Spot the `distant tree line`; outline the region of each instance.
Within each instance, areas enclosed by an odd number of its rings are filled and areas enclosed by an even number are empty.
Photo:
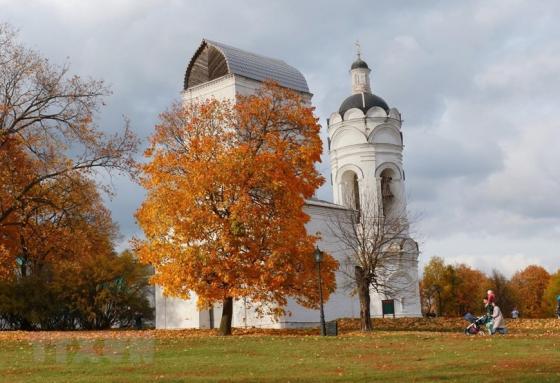
[[[536,265],[530,265],[514,274],[510,279],[495,269],[488,275],[465,264],[446,264],[441,257],[433,257],[425,266],[420,286],[423,313],[427,315],[448,316],[462,316],[467,312],[480,313],[484,310],[482,300],[486,295],[488,289],[493,290],[496,296],[497,302],[505,316],[510,316],[511,311],[516,307],[521,317],[532,318],[541,318],[555,316],[557,302],[556,298],[560,293],[560,270],[553,274],[549,274],[543,267]]]

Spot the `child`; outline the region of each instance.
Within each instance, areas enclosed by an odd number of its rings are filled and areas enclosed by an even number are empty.
[[[488,290],[487,292],[487,296],[488,302],[490,305],[496,302],[495,294],[494,294],[493,290]]]

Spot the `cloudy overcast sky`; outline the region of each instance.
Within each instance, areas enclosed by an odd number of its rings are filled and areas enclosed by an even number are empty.
[[[158,114],[180,95],[186,64],[204,37],[282,60],[298,68],[306,76],[323,127],[327,118],[350,93],[349,67],[355,56],[354,41],[360,39],[363,55],[372,70],[372,91],[400,110],[404,118],[406,186],[410,210],[419,218],[414,228],[422,249],[421,266],[435,254],[451,262],[464,262],[488,272],[495,267],[508,275],[531,263],[541,264],[551,272],[559,268],[560,206],[560,1],[301,1],[260,1],[44,0],[0,0],[0,22],[7,22],[20,31],[20,40],[57,63],[69,62],[74,73],[106,80],[114,91],[98,118],[105,130],[120,130],[123,114],[130,118],[137,133],[144,138],[150,135]],[[124,178],[115,178],[116,196],[108,203],[122,230],[124,247],[131,236],[140,234],[132,216],[144,197],[141,188]],[[318,192],[319,198],[332,199],[327,185]],[[329,166],[327,157],[319,168],[328,177]]]

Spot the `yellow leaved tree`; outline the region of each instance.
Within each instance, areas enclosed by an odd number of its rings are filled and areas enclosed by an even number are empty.
[[[146,240],[137,240],[135,245],[141,259],[153,265],[156,271],[153,282],[162,285],[166,294],[188,298],[191,291],[196,293],[200,309],[221,302],[223,306],[220,334],[230,334],[234,299],[246,298],[275,315],[283,314],[288,297],[294,297],[299,304],[310,307],[317,306],[319,292],[317,287],[313,254],[316,237],[306,232],[305,223],[310,219],[303,211],[305,199],[311,197],[324,180],[314,167],[320,160],[322,145],[319,135],[320,128],[311,107],[306,106],[300,95],[271,83],[265,83],[257,94],[250,96],[238,96],[235,103],[213,99],[196,103],[176,104],[162,114],[146,154],[149,162],[143,166],[141,182],[147,191],[147,197],[136,216],[146,236]],[[322,267],[326,295],[335,289],[335,270],[338,263],[328,254]]]

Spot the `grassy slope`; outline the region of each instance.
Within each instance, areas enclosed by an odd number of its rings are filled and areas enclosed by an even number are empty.
[[[323,382],[327,381],[386,382],[560,382],[560,335],[520,335],[467,337],[461,334],[420,332],[378,332],[365,336],[352,334],[331,338],[322,338],[312,335],[283,336],[269,335],[221,337],[205,336],[186,336],[181,333],[161,332],[131,333],[120,335],[98,333],[89,345],[89,351],[74,352],[77,346],[71,342],[74,336],[71,332],[42,339],[25,337],[17,339],[0,338],[0,381],[13,382],[184,382]],[[140,334],[154,336],[140,341],[149,350],[142,355],[150,359],[150,350],[154,350],[153,359],[146,362],[130,363],[125,353],[124,360],[116,360],[104,342],[115,337],[121,346],[128,344],[133,350]],[[65,344],[68,351],[57,355],[52,343]],[[44,355],[36,352],[46,350]]]

